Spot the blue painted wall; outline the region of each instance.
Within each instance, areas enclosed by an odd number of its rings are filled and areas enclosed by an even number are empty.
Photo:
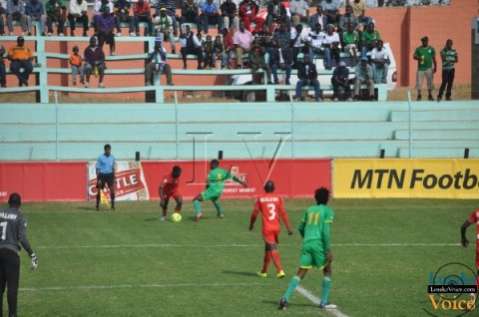
[[[385,149],[387,157],[409,157],[408,104],[403,102],[355,103],[287,103],[181,104],[88,104],[77,105],[67,104],[0,104],[0,160],[74,160],[95,159],[102,150],[103,144],[111,142],[115,156],[120,159],[133,159],[135,151],[140,151],[143,159],[191,159],[194,155],[198,158],[216,156],[217,150],[223,150],[226,158],[271,158],[281,138],[279,156],[284,158],[343,157],[377,157],[381,149]],[[479,102],[427,103],[413,103],[413,157],[462,157],[466,146],[470,149],[471,157],[479,157]]]

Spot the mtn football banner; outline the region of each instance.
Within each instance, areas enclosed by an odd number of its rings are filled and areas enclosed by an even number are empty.
[[[446,198],[479,199],[479,160],[469,159],[349,159],[335,159],[333,169],[333,189],[335,198]]]
[[[116,163],[114,184],[115,188],[115,200],[120,201],[124,201],[149,200],[149,193],[147,183],[146,183],[141,163],[128,161],[117,161]],[[88,162],[88,173],[89,177],[88,186],[88,194],[90,200],[96,200],[97,190],[96,162]],[[109,192],[108,186],[105,186],[104,190],[107,194]],[[109,193],[105,196],[109,197]]]

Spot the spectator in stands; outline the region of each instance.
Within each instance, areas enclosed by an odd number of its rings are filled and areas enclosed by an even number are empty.
[[[308,1],[304,0],[292,0],[289,5],[290,10],[292,15],[296,15],[300,17],[301,21],[305,21],[307,22],[309,18],[309,5]]]
[[[273,0],[267,4],[267,11],[265,23],[265,28],[268,30],[272,30],[274,22],[275,23],[276,23],[281,20],[281,16],[283,15],[284,9],[284,5],[283,7],[279,0]]]
[[[366,5],[364,0],[348,0],[348,4],[352,7],[352,12],[355,17],[358,18],[365,15]]]
[[[5,21],[6,15],[7,1],[5,0],[0,0],[0,36],[4,35],[5,33]]]
[[[152,27],[152,21],[151,12],[150,6],[147,1],[143,0],[139,0],[133,5],[134,18],[135,32],[138,37],[140,28],[139,26],[140,22],[144,22],[148,24],[147,25],[145,32],[148,36],[152,34],[153,25]]]
[[[231,0],[226,0],[220,5],[222,20],[223,18],[222,24],[224,28],[229,28],[232,26],[238,27],[239,23],[239,21],[237,15],[237,7],[235,3]]]
[[[376,30],[375,31],[375,26],[372,22],[367,25],[366,29],[362,34],[362,46],[361,50],[362,52],[362,56],[366,56],[368,52],[370,52],[375,46],[376,48],[376,42],[381,39],[380,33]]]
[[[286,72],[285,83],[286,85],[290,85],[290,79],[292,67],[292,61],[291,50],[281,48],[278,43],[274,38],[272,41],[272,48],[270,51],[269,61],[271,70],[273,75],[273,79],[275,84],[279,84],[278,73],[278,69],[282,69]]]
[[[198,25],[199,19],[199,9],[196,3],[195,4],[193,0],[186,0],[185,2],[184,0],[181,10],[181,18],[180,20],[181,24],[186,23],[193,23],[197,25]]]
[[[109,44],[110,50],[110,55],[115,55],[115,50],[116,44],[115,46],[114,31],[116,26],[116,22],[115,18],[110,11],[109,6],[104,6],[103,11],[101,15],[97,17],[96,22],[95,28],[97,31],[98,44],[102,50],[105,43]]]
[[[253,82],[257,83],[257,84],[261,83],[261,80],[264,76],[261,74],[260,76],[256,76],[256,72],[261,69],[263,70],[266,76],[266,81],[268,84],[272,84],[271,79],[271,71],[269,66],[266,62],[265,57],[265,51],[263,47],[257,44],[252,44],[251,51],[249,56],[250,66],[251,70],[253,74]]]
[[[224,55],[223,53],[224,59],[225,59],[223,63],[224,67],[230,68],[230,64],[231,58],[234,55],[235,51],[235,47],[233,39],[235,32],[235,28],[230,26],[229,30],[225,29],[222,31],[223,37]]]
[[[293,63],[294,67],[297,67],[297,61],[299,53],[303,51],[309,41],[309,36],[310,30],[305,28],[306,29],[303,29],[303,25],[300,23],[295,26],[291,28],[292,49],[293,57]]]
[[[26,3],[25,12],[26,16],[27,28],[28,35],[32,34],[33,25],[34,21],[38,23],[38,28],[37,33],[44,35],[45,29],[45,12],[44,7],[42,2],[38,0],[30,0]]]
[[[155,42],[154,52],[149,53],[147,61],[147,64],[145,69],[146,85],[154,85],[154,78],[155,74],[165,74],[167,79],[167,85],[173,85],[172,78],[172,73],[171,68],[169,64],[167,64],[166,49],[163,48],[161,39],[157,38]]]
[[[322,9],[327,18],[327,23],[330,24],[336,25],[338,23],[339,17],[340,15],[339,10],[341,6],[341,0],[325,0],[321,3]]]
[[[442,81],[437,98],[437,101],[441,101],[444,91],[447,85],[446,96],[446,100],[449,101],[451,100],[451,93],[453,85],[455,74],[455,65],[458,61],[458,56],[457,52],[453,47],[453,42],[450,38],[446,42],[445,46],[440,52],[442,63]]]
[[[7,57],[6,52],[6,51],[3,45],[0,44],[0,87],[5,88],[6,86],[6,68],[4,59]]]
[[[323,43],[326,35],[322,30],[321,24],[318,21],[309,34],[309,41],[310,55],[312,59],[313,59],[318,56],[322,56],[324,52]]]
[[[322,8],[319,4],[316,8],[316,13],[310,17],[309,22],[309,24],[310,28],[314,28],[318,22],[321,26],[321,29],[325,29],[326,25],[328,24],[328,20],[327,16],[323,13]]]
[[[114,4],[112,0],[95,0],[94,8],[94,12],[95,16],[98,16],[102,14],[103,7],[107,6],[110,10],[110,12],[114,12]]]
[[[202,49],[202,44],[200,40],[191,30],[189,25],[186,25],[185,32],[180,35],[181,53],[183,61],[183,68],[187,70],[187,55],[194,55],[197,57],[198,69],[202,69],[202,62],[203,58]]]
[[[360,89],[363,84],[367,86],[368,94],[368,99],[370,100],[374,99],[374,89],[373,74],[372,67],[369,65],[367,56],[361,56],[361,62],[356,66],[355,73],[356,77],[354,83],[354,97],[356,100],[360,100]]]
[[[243,23],[244,27],[248,31],[252,31],[251,24],[255,19],[258,12],[258,7],[254,1],[250,0],[244,0],[240,3],[239,10],[239,15],[240,19]]]
[[[6,11],[7,19],[7,25],[10,35],[13,35],[14,28],[13,27],[13,21],[19,22],[21,26],[22,32],[23,33],[27,32],[27,24],[25,12],[25,4],[23,0],[8,0],[7,5]]]
[[[246,53],[250,51],[253,40],[253,36],[251,32],[245,28],[245,24],[242,19],[240,22],[239,30],[236,31],[233,38],[233,44],[235,45],[235,49],[238,69],[243,67],[243,57],[244,53]]]
[[[33,54],[29,48],[25,47],[25,42],[23,36],[19,36],[17,39],[17,45],[10,48],[8,54],[8,58],[11,62],[10,67],[11,72],[16,75],[19,81],[19,86],[28,86],[28,81],[29,77],[33,70],[33,66],[32,62],[33,58]]]
[[[208,33],[209,25],[215,25],[218,27],[218,31],[222,29],[222,20],[218,6],[212,1],[214,0],[206,0],[201,7],[201,15],[200,17],[202,25],[202,30],[206,33]]]
[[[358,32],[354,30],[354,28],[352,24],[348,24],[347,26],[347,30],[344,32],[342,37],[343,41],[343,47],[344,51],[348,53],[351,57],[354,65],[357,63],[357,50],[359,43],[359,36]]]
[[[64,35],[64,26],[66,19],[66,7],[63,0],[48,0],[46,3],[47,25],[48,33],[50,36],[53,32],[53,23],[57,23],[57,33],[60,37]]]
[[[373,72],[373,79],[375,84],[387,83],[388,66],[390,63],[390,59],[389,54],[383,44],[383,40],[378,40],[376,43],[376,47],[372,50],[371,55],[372,66]]]
[[[171,47],[171,51],[174,55],[176,52],[176,50],[172,34],[174,32],[173,27],[173,20],[167,13],[167,8],[160,8],[160,15],[155,17],[153,21],[154,21],[155,36],[160,38],[164,42],[169,42]]]
[[[280,24],[279,29],[276,30],[273,34],[273,39],[278,45],[282,50],[282,53],[288,55],[286,56],[291,56],[291,61],[292,63],[293,54],[292,49],[290,44],[291,40],[291,34],[290,29],[288,26],[288,22],[284,22]]]
[[[79,54],[79,50],[78,46],[74,46],[72,50],[72,53],[69,58],[69,63],[71,68],[72,76],[72,84],[75,86],[77,82],[77,77],[79,74],[80,78],[80,82],[83,86],[84,82],[83,64],[83,60],[82,58]]]
[[[217,35],[215,38],[213,47],[214,49],[214,55],[215,61],[220,59],[221,63],[221,68],[225,68],[226,67],[228,63],[228,59],[225,50],[224,46],[223,41],[220,35]]]
[[[428,96],[429,101],[433,101],[434,99],[432,95],[433,85],[433,75],[436,71],[437,67],[435,49],[429,45],[429,40],[427,36],[421,38],[422,45],[416,48],[413,58],[418,61],[418,65],[416,81],[417,97],[418,101],[422,99],[421,92],[422,84],[425,78],[427,82]]]
[[[356,16],[353,14],[353,10],[351,5],[347,5],[345,9],[345,14],[341,16],[340,16],[338,25],[339,31],[343,33],[346,32],[348,26],[350,23],[353,27],[353,29],[356,29],[358,25],[358,21]]]
[[[335,61],[337,66],[339,62],[340,56],[340,39],[338,33],[334,29],[333,25],[329,24],[326,28],[326,33],[323,41],[324,57],[324,66],[326,70],[331,70],[333,66],[333,58]]]
[[[331,81],[333,88],[333,100],[337,101],[338,99],[342,101],[347,100],[345,99],[350,99],[351,93],[351,87],[350,89],[351,82],[349,78],[349,70],[344,61],[341,61],[338,66],[334,69]]]
[[[89,29],[88,5],[86,0],[70,0],[69,9],[68,19],[70,28],[70,35],[75,36],[76,23],[81,23],[83,28],[83,36],[87,36],[87,33]]]
[[[304,101],[304,97],[302,97],[302,88],[305,86],[313,86],[315,93],[315,100],[320,102],[321,98],[320,85],[318,79],[318,75],[315,64],[312,61],[308,53],[306,52],[303,57],[303,61],[299,62],[298,69],[298,81],[296,85],[296,91],[295,98]]]
[[[176,37],[178,34],[178,29],[177,25],[178,23],[176,15],[176,0],[156,0],[155,3],[155,14],[156,16],[160,15],[160,12],[162,8],[166,9],[166,14],[170,17],[172,21],[173,33]]]
[[[88,88],[90,83],[90,78],[92,74],[99,76],[99,88],[104,88],[103,79],[104,79],[105,63],[105,55],[101,47],[98,46],[97,38],[94,36],[90,38],[89,45],[84,51],[84,73],[86,77],[85,88]]]
[[[131,36],[135,36],[134,29],[134,21],[133,16],[130,15],[131,4],[129,0],[116,0],[114,3],[114,12],[116,19],[117,36],[121,35],[121,31],[120,24],[125,22],[128,26],[128,31]]]

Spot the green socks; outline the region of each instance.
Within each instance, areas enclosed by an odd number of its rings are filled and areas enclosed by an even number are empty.
[[[286,291],[283,296],[283,298],[287,301],[288,301],[299,284],[301,280],[300,277],[296,276],[294,276],[290,281],[290,282]]]
[[[197,215],[201,213],[201,202],[199,200],[195,200],[194,199],[193,204],[195,215]]]
[[[217,216],[220,216],[224,215],[224,211],[223,211],[222,207],[218,201],[212,201],[213,204],[216,209],[217,212]]]
[[[322,304],[326,304],[329,303],[329,296],[332,283],[331,277],[330,276],[326,276],[323,278],[322,287],[321,302]]]

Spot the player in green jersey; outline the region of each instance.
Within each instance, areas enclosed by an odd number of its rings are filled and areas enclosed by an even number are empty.
[[[219,161],[215,159],[210,162],[210,171],[207,178],[207,184],[206,189],[202,192],[193,200],[193,204],[195,213],[195,221],[198,222],[202,215],[201,206],[201,201],[211,200],[217,212],[217,216],[220,218],[224,218],[224,212],[219,202],[219,200],[223,192],[224,188],[224,182],[229,179],[231,179],[236,182],[246,187],[246,183],[234,176],[228,171],[219,167]]]
[[[332,283],[331,278],[331,265],[333,257],[330,247],[330,243],[331,237],[330,228],[334,218],[334,213],[332,209],[327,206],[329,198],[329,191],[325,188],[320,188],[315,191],[315,196],[316,204],[308,208],[304,214],[299,228],[299,232],[303,238],[303,242],[300,259],[300,266],[296,275],[292,278],[286,291],[280,300],[279,309],[283,310],[287,308],[288,302],[294,291],[305,276],[309,269],[316,267],[323,270],[324,277],[322,284],[322,290],[320,308],[327,309],[335,309],[337,306],[329,303],[329,295]]]

